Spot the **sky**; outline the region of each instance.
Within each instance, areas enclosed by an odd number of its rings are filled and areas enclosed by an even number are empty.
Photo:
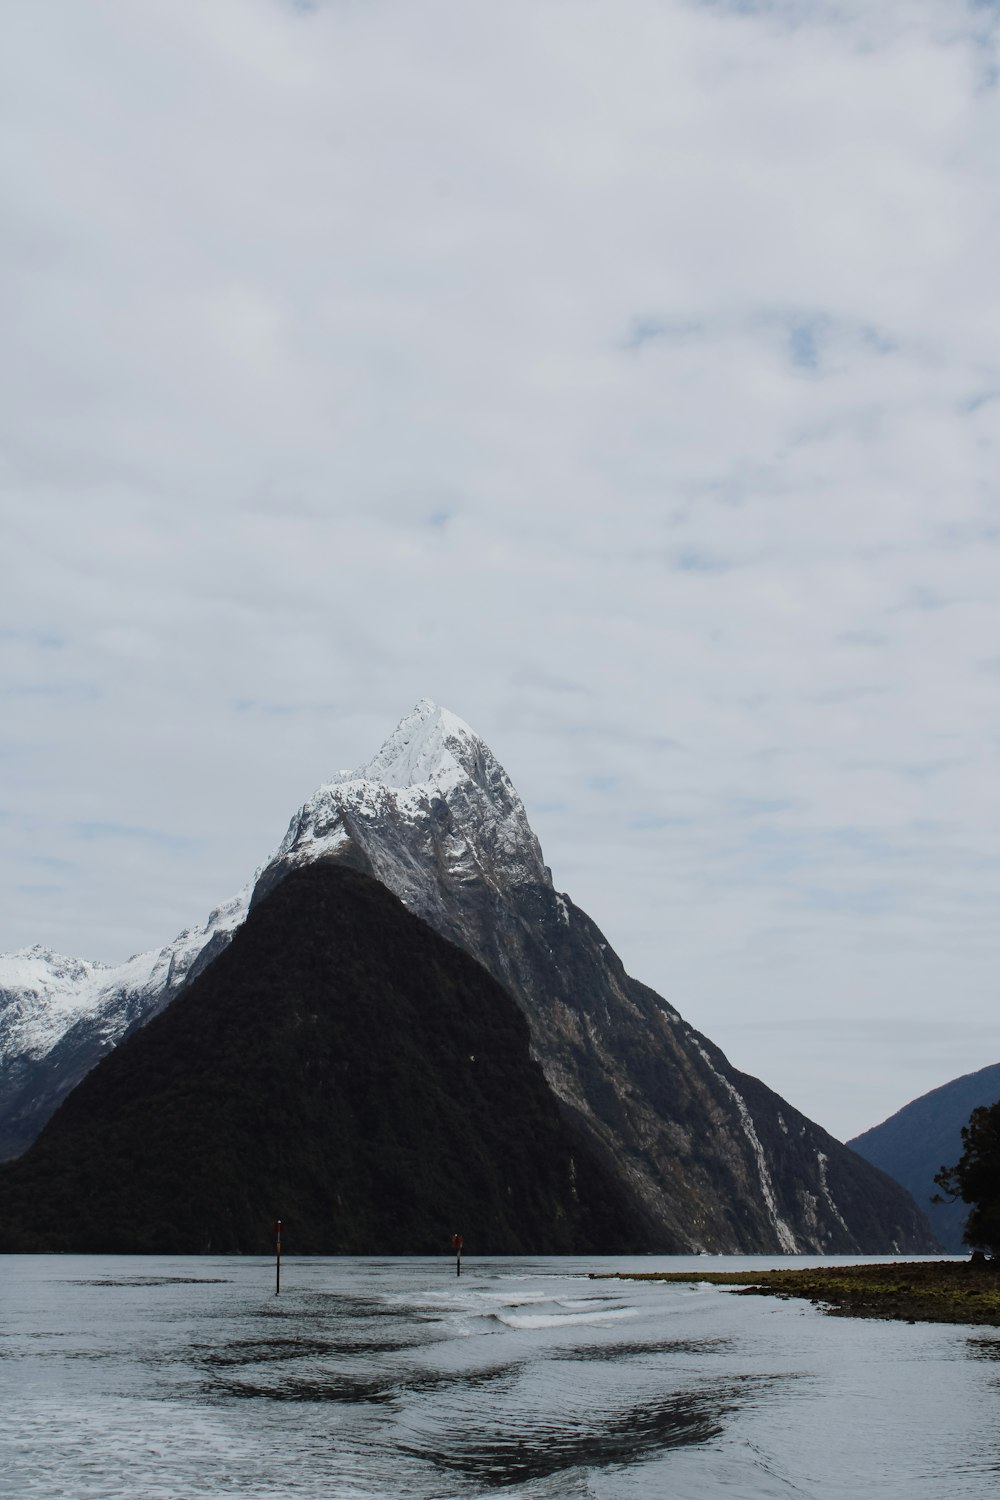
[[[521,793],[557,884],[598,922],[624,962],[745,1069],[844,1140],[946,1080],[1000,1060],[1000,467],[1000,6],[959,0],[315,0],[11,0],[0,67],[0,951],[34,945],[109,962],[164,943],[240,888],[320,781],[365,761],[422,695],[460,714],[486,739]]]

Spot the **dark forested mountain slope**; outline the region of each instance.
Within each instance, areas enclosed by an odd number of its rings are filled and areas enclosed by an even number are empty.
[[[958,1254],[963,1250],[962,1233],[970,1205],[959,1201],[934,1204],[930,1200],[937,1191],[933,1179],[939,1168],[956,1164],[962,1153],[961,1130],[976,1107],[992,1105],[1000,1099],[1000,1062],[953,1080],[912,1101],[882,1123],[865,1132],[849,1143],[852,1149],[907,1188],[927,1216],[942,1247]]]
[[[400,1253],[445,1250],[454,1229],[464,1232],[467,1251],[500,1253],[624,1251],[648,1241],[649,1229],[614,1176],[572,1133],[529,1050],[528,1027],[513,1000],[475,961],[431,930],[377,882],[346,868],[320,863],[295,871],[258,905],[225,951],[171,1006],[99,1063],[63,1104],[28,1154],[0,1169],[0,1246],[6,1249],[144,1252],[263,1252],[270,1246],[272,1219],[285,1220],[287,1248],[309,1252]]]

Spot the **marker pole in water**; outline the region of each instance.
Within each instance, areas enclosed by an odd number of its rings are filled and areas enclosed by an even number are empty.
[[[275,1296],[279,1295],[280,1291],[280,1273],[282,1220],[277,1220],[274,1225],[275,1239]]]
[[[456,1256],[456,1276],[460,1278],[461,1272],[461,1260],[463,1240],[461,1234],[455,1232],[452,1237],[452,1247]]]

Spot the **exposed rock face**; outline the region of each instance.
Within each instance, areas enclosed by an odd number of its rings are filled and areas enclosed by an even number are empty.
[[[527,1023],[512,997],[478,964],[408,912],[380,883],[347,868],[320,862],[295,871],[256,907],[227,950],[167,1008],[91,1071],[24,1156],[0,1169],[0,1249],[36,1251],[267,1253],[276,1216],[286,1225],[286,1248],[308,1253],[447,1253],[452,1232],[460,1231],[471,1254],[618,1253],[636,1248],[644,1233],[616,1176],[572,1131],[530,1053]]]
[[[961,1238],[971,1206],[960,1200],[935,1204],[930,1201],[938,1191],[933,1178],[942,1166],[953,1166],[962,1155],[961,1131],[974,1109],[1000,1101],[1000,1062],[954,1079],[909,1103],[886,1120],[849,1142],[853,1150],[903,1185],[926,1214],[936,1236],[945,1249],[961,1255],[967,1248]]]
[[[493,754],[461,720],[425,700],[399,726],[371,763],[321,786],[292,821],[286,837],[255,885],[253,905],[261,901],[293,870],[329,859],[375,877],[429,925],[480,961],[519,1002],[530,1024],[533,1050],[562,1105],[622,1174],[651,1233],[647,1248],[664,1251],[885,1253],[934,1250],[934,1237],[907,1194],[754,1079],[736,1072],[717,1048],[687,1025],[674,1007],[628,975],[594,923],[554,886],[518,795]],[[212,940],[223,945],[240,918],[240,897]]]

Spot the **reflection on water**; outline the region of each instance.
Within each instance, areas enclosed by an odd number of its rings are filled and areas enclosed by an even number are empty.
[[[406,1450],[430,1459],[438,1468],[460,1472],[492,1486],[505,1486],[574,1468],[590,1469],[615,1464],[633,1464],[652,1452],[706,1441],[722,1432],[721,1417],[732,1407],[721,1394],[673,1393],[606,1415],[594,1410],[563,1413],[556,1420],[550,1412],[503,1414],[493,1435],[479,1434],[474,1441],[455,1442],[443,1424],[433,1440]]]
[[[586,1273],[623,1264],[651,1270],[656,1261],[466,1260],[461,1281],[444,1255],[440,1260],[286,1260],[280,1299],[266,1261],[218,1258],[4,1257],[5,1315],[0,1327],[0,1467],[11,1493],[32,1500],[67,1495],[76,1500],[387,1500],[457,1500],[496,1493],[532,1500],[706,1500],[710,1497],[913,1500],[995,1496],[1000,1475],[996,1416],[1000,1343],[993,1331],[828,1319],[808,1305],[734,1296],[724,1289],[678,1284],[590,1282]],[[712,1261],[661,1263],[705,1270]]]
[[[175,1285],[227,1284],[232,1278],[184,1276],[137,1276],[106,1277],[89,1280],[79,1279],[75,1284],[86,1286],[109,1287],[159,1287]]]

